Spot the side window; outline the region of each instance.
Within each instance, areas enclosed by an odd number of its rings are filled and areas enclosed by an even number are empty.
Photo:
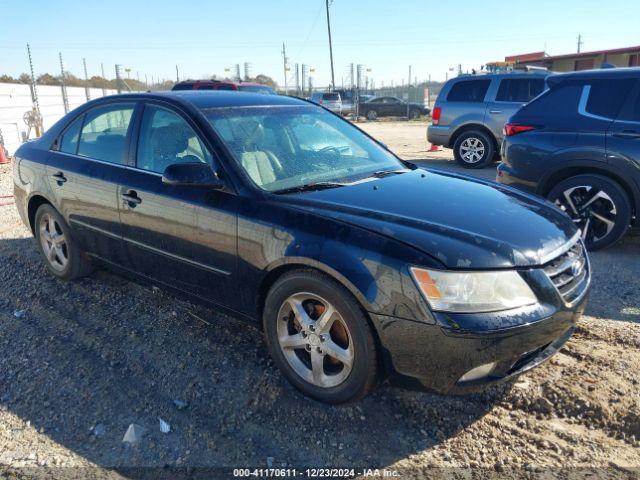
[[[447,101],[452,102],[483,102],[491,81],[490,79],[477,80],[459,81],[453,85],[447,97]]]
[[[627,102],[625,102],[619,115],[618,119],[620,120],[634,122],[640,122],[640,83],[635,89],[634,97]]]
[[[503,102],[508,102],[527,103],[544,91],[544,79],[540,78],[526,79],[502,79],[498,92],[496,96],[496,101]]]
[[[124,163],[127,131],[133,114],[134,106],[120,104],[97,107],[86,114],[80,137],[77,154],[83,156],[112,163],[120,164]]]
[[[586,88],[588,88],[588,98],[584,109],[586,113],[610,119],[615,119],[624,101],[633,87],[634,80],[626,79],[609,79],[605,80],[597,80],[589,82]]]
[[[536,118],[543,118],[548,119],[573,122],[578,113],[578,107],[579,101],[583,87],[581,83],[563,83],[548,90],[542,95],[522,108],[521,112],[526,112],[528,116]],[[553,112],[553,116],[549,117],[549,112]]]
[[[170,165],[178,163],[189,163],[200,162],[212,164],[211,156],[195,132],[182,117],[172,111],[156,106],[148,105],[144,108],[138,143],[136,163],[138,168],[158,173],[162,173]]]
[[[67,128],[62,137],[60,144],[59,151],[66,153],[72,154],[76,154],[78,149],[78,144],[80,133],[80,131],[84,117],[84,115],[82,115],[77,119]]]

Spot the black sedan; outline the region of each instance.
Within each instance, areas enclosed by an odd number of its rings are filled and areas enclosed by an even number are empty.
[[[407,117],[411,119],[416,119],[423,115],[429,115],[431,110],[420,103],[406,102],[396,97],[375,97],[367,101],[360,103],[359,110],[360,115],[364,116],[369,120],[374,120],[380,117],[388,116]]]
[[[589,263],[573,222],[559,210],[523,193],[477,180],[423,170],[404,162],[353,125],[321,107],[294,98],[227,92],[171,92],[114,96],[92,101],[69,113],[38,140],[24,144],[16,153],[14,176],[16,203],[24,223],[32,230],[49,272],[63,281],[78,278],[100,265],[153,283],[261,326],[274,362],[293,385],[313,397],[333,404],[362,397],[384,378],[445,392],[466,392],[514,377],[545,360],[567,341],[584,306],[590,281]]]

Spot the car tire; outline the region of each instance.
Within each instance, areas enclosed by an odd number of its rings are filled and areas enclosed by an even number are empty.
[[[493,161],[495,149],[493,140],[484,132],[477,130],[472,130],[463,133],[457,137],[453,147],[455,160],[464,168],[483,168]]]
[[[271,288],[266,298],[263,314],[263,324],[266,343],[273,360],[291,384],[306,395],[323,402],[334,404],[357,400],[373,390],[378,381],[378,358],[376,345],[371,327],[360,305],[342,285],[321,273],[313,270],[296,270],[280,277]],[[323,313],[330,315],[331,322],[324,323]]]
[[[605,176],[594,174],[585,174],[572,177],[560,182],[551,189],[547,195],[547,199],[554,203],[569,215],[581,230],[584,243],[588,250],[593,251],[601,249],[611,245],[620,239],[626,232],[630,225],[632,212],[631,205],[628,195],[619,183]]]
[[[420,118],[421,114],[419,110],[411,110],[409,114],[409,118],[413,120],[416,120]]]
[[[378,115],[377,111],[373,110],[369,110],[366,114],[366,118],[371,121],[373,121],[377,119]]]
[[[44,258],[47,270],[56,277],[63,280],[71,280],[88,275],[92,270],[91,262],[84,252],[80,249],[73,236],[70,228],[62,216],[49,204],[43,204],[38,209],[35,216],[34,230],[38,247]]]

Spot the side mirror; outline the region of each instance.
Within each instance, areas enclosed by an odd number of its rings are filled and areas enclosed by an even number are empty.
[[[199,162],[183,163],[169,165],[165,170],[162,177],[162,182],[167,185],[184,186],[192,186],[205,187],[215,189],[221,189],[224,185],[214,170],[207,164]]]

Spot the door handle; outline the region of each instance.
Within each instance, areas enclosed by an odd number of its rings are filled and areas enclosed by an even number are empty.
[[[636,139],[640,138],[640,132],[632,130],[623,130],[625,131],[617,132],[613,133],[613,136],[618,138],[629,139]]]
[[[488,113],[493,114],[499,114],[503,112],[500,110],[490,110],[490,112]]]
[[[51,175],[51,176],[57,183],[60,186],[67,181],[67,179],[64,175],[63,172],[60,171],[56,173]]]
[[[123,193],[121,194],[121,198],[127,202],[130,208],[134,208],[142,202],[142,200],[138,197],[136,192],[132,190],[127,191],[129,192]]]

